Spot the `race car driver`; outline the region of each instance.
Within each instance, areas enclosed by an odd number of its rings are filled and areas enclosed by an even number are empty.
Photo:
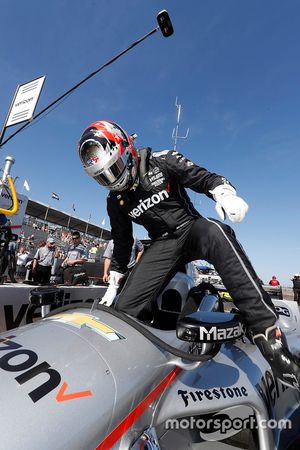
[[[213,264],[252,333],[253,340],[269,363],[275,375],[285,384],[299,389],[300,377],[299,361],[288,349],[284,335],[276,325],[277,315],[269,295],[263,289],[261,283],[250,262],[236,238],[233,229],[218,220],[202,217],[192,204],[185,189],[189,188],[196,192],[205,194],[216,202],[216,209],[222,220],[227,216],[232,222],[239,222],[244,219],[248,206],[243,199],[236,195],[236,190],[225,177],[210,172],[194,163],[178,152],[170,150],[153,152],[149,149],[136,150],[131,136],[118,125],[108,121],[98,121],[91,124],[82,134],[78,148],[85,171],[101,185],[109,189],[107,208],[110,219],[114,248],[111,269],[119,273],[121,278],[126,271],[130,256],[133,240],[132,222],[143,225],[147,230],[152,243],[140,262],[133,270],[127,279],[116,303],[116,309],[124,312],[144,321],[151,321],[155,299],[174,275],[178,266],[201,258]]]

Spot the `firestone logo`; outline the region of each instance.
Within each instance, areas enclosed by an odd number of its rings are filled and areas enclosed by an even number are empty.
[[[140,200],[140,204],[129,213],[127,214],[133,218],[137,218],[138,217],[146,211],[162,201],[163,200],[169,198],[169,193],[165,190],[164,190],[152,195],[152,196],[143,200]]]

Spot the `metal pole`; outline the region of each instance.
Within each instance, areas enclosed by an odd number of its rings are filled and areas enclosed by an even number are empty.
[[[5,163],[3,171],[2,180],[1,178],[2,183],[5,183],[7,176],[10,175],[11,168],[14,163],[15,163],[15,159],[13,157],[9,156],[8,155],[5,159]]]
[[[1,147],[1,143],[4,137],[4,136],[6,129],[6,125],[5,127],[6,121],[0,133],[0,149]]]
[[[70,213],[68,220],[67,226],[68,232],[70,229],[70,223],[72,216]]]
[[[51,196],[50,201],[48,207],[47,206],[46,212],[44,218],[44,225],[46,225],[46,222],[48,215],[51,203],[51,198],[52,198]]]
[[[91,78],[98,73],[118,59],[133,48],[155,33],[160,29],[164,37],[168,37],[172,35],[174,31],[171,20],[166,10],[161,10],[157,16],[157,20],[158,26],[157,26],[145,35],[138,39],[125,49],[116,55],[82,80],[51,103],[36,115],[31,118],[30,122],[26,123],[12,134],[3,142],[1,146],[7,143],[10,139],[21,131],[31,123],[37,118],[57,103],[62,101],[65,97],[69,95],[80,86]]]
[[[46,225],[46,222],[49,210],[50,206],[50,204],[49,204],[46,210],[46,212],[44,218],[44,225]]]
[[[100,241],[102,241],[103,229],[102,227],[100,235]]]
[[[124,54],[140,43],[147,38],[159,30],[160,26],[158,26],[152,30],[144,36],[139,39],[132,44],[127,48],[112,58],[92,73],[90,74],[82,80],[51,103],[32,118],[31,121],[26,123],[8,137],[1,145],[1,147],[4,145],[16,135],[30,124],[36,119],[49,109],[59,102],[61,102],[65,97],[69,95],[80,86],[106,67],[110,65]]]
[[[88,220],[85,231],[85,237],[87,234],[88,228],[91,217],[91,215],[90,213]]]
[[[177,104],[177,97],[176,99],[177,115],[177,119],[175,131],[174,142],[174,150],[176,150],[177,146],[178,132],[179,128],[179,124],[181,112],[181,105],[179,104]]]
[[[188,136],[189,132],[189,128],[188,128],[185,136],[180,136],[178,135],[179,129],[179,125],[181,113],[181,106],[178,102],[178,98],[176,96],[175,105],[177,109],[177,115],[176,126],[173,130],[172,137],[173,140],[174,138],[174,145],[173,149],[176,150],[177,148],[177,140],[180,139],[186,139]]]
[[[3,190],[3,186],[6,182],[7,176],[10,175],[11,168],[14,163],[15,163],[15,159],[13,157],[9,156],[8,155],[5,159],[5,163],[1,180],[0,181],[0,196]]]
[[[18,85],[15,91],[12,103],[11,104],[8,112],[2,129],[0,135],[0,149],[2,145],[2,140],[3,140],[6,129],[6,125],[14,103],[17,95],[18,90],[20,85]]]

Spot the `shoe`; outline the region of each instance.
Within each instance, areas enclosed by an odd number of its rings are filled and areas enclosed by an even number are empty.
[[[300,390],[300,360],[289,351],[286,339],[280,328],[275,325],[266,329],[262,332],[252,336],[254,342],[270,365],[274,375],[280,380],[282,384]]]

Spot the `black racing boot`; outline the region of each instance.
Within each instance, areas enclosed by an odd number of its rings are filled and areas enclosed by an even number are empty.
[[[300,360],[289,351],[286,339],[280,328],[275,325],[264,330],[263,332],[253,335],[252,339],[270,365],[274,375],[281,381],[281,383],[290,387],[300,390]]]

